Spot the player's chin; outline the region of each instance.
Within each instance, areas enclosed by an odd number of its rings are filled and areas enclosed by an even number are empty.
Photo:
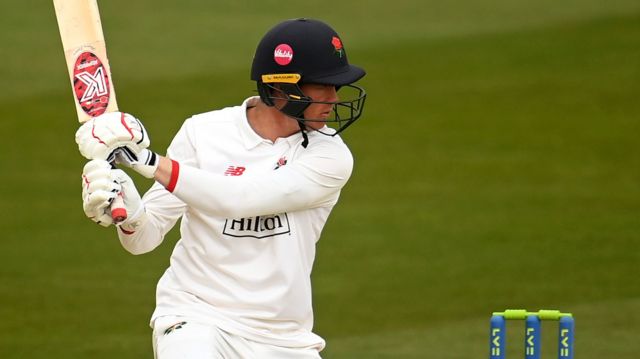
[[[305,122],[306,127],[312,130],[317,130],[321,129],[325,126],[328,116],[317,116],[312,119],[310,119],[306,121]]]

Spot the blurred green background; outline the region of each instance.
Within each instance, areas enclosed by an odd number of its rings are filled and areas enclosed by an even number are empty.
[[[640,351],[640,204],[640,3],[636,0],[601,0],[307,1],[112,0],[99,2],[120,107],[144,120],[156,150],[163,151],[186,116],[239,102],[254,92],[248,73],[255,45],[268,28],[283,19],[303,16],[324,19],[341,33],[350,61],[367,69],[368,75],[361,82],[369,95],[364,117],[344,134],[356,158],[355,171],[323,233],[313,274],[317,332],[328,340],[325,358],[487,358],[490,312],[511,307],[560,309],[576,316],[576,359],[637,358]],[[136,258],[122,250],[112,229],[103,229],[85,218],[81,208],[80,175],[83,163],[73,139],[77,124],[52,2],[7,0],[0,3],[0,81],[1,237],[0,264],[0,358],[152,358],[148,320],[154,306],[155,283],[165,269],[178,233],[173,231],[157,251]],[[509,355],[522,357],[521,330],[513,323]],[[544,350],[549,358],[555,355],[555,331],[546,326]],[[144,191],[152,183],[138,177],[139,188]]]

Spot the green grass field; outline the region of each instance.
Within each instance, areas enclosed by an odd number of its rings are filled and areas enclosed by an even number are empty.
[[[640,266],[640,3],[636,0],[507,1],[326,1],[322,2],[113,0],[100,3],[119,106],[144,120],[154,148],[163,152],[184,118],[198,112],[238,103],[254,91],[248,73],[255,45],[267,28],[282,19],[303,16],[321,18],[332,24],[342,36],[351,61],[368,69],[363,84],[369,95],[363,119],[344,133],[356,159],[355,171],[329,221],[319,245],[313,278],[316,331],[327,339],[326,358],[488,358],[488,323],[491,312],[511,307],[560,309],[576,315],[576,359],[636,359],[640,351]],[[80,175],[83,162],[73,140],[77,125],[52,3],[29,0],[0,3],[0,41],[2,45],[0,111],[2,182],[0,201],[2,238],[0,256],[0,358],[152,358],[148,320],[154,306],[155,283],[164,270],[178,233],[174,231],[155,252],[135,258],[122,250],[113,232],[87,221],[81,209]],[[520,326],[513,325],[509,356],[522,357]],[[545,330],[545,357],[554,357],[556,332]],[[152,183],[136,176],[141,191]]]

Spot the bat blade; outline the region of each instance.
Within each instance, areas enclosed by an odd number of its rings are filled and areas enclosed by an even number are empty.
[[[106,112],[118,111],[114,88],[107,56],[106,48],[98,6],[96,0],[53,0],[57,20],[72,88],[78,120],[82,123],[87,121]],[[111,214],[114,222],[118,223],[128,218],[121,192],[112,201]]]
[[[71,82],[78,119],[81,123],[106,112],[118,111],[117,103],[107,55],[105,42],[98,7],[96,0],[53,0],[69,75]]]

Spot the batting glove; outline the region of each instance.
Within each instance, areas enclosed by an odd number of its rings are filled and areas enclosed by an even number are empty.
[[[87,217],[102,226],[107,227],[113,223],[110,211],[110,205],[121,190],[120,184],[113,178],[111,165],[107,162],[102,160],[94,160],[89,162],[84,166],[82,176],[82,189],[83,209]]]
[[[112,171],[113,177],[121,186],[121,194],[123,198],[124,205],[128,214],[127,219],[118,225],[125,234],[131,235],[146,222],[146,214],[141,199],[141,197],[132,179],[122,170],[117,169]]]
[[[140,196],[131,178],[122,170],[112,168],[109,162],[101,160],[91,160],[84,167],[82,176],[83,182],[83,209],[88,218],[102,226],[107,227],[113,223],[110,206],[116,196],[121,195],[123,199],[125,209],[128,215],[127,220],[117,225],[126,226],[131,229],[140,223],[143,218],[144,212]]]
[[[154,178],[154,174],[158,167],[159,163],[159,155],[147,149],[143,149],[137,153],[128,148],[121,148],[115,151],[115,161],[117,164],[121,164],[134,170],[146,178]]]
[[[138,153],[149,146],[150,140],[146,131],[141,122],[130,114],[119,112],[110,112],[94,118],[88,121],[81,126],[76,133],[76,142],[82,155],[88,159],[113,160],[114,152],[117,148],[127,148],[136,153]]]

